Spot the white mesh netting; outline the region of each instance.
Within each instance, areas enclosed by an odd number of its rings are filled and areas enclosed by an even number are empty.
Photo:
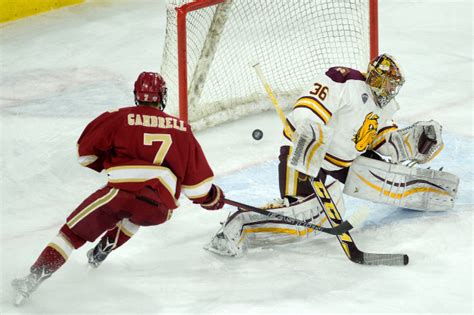
[[[219,10],[214,6],[188,13],[186,26],[187,34],[188,112],[190,121],[194,127],[200,128],[212,125],[238,117],[272,108],[262,85],[250,64],[255,61],[259,62],[268,81],[284,108],[290,105],[286,100],[300,93],[301,89],[310,84],[315,75],[331,66],[340,65],[365,70],[369,59],[370,36],[369,31],[369,0],[233,0]],[[166,39],[161,68],[161,72],[168,84],[168,112],[178,115],[178,65],[176,7],[192,1],[180,0],[168,0]],[[202,67],[195,71],[199,61]],[[216,13],[221,19],[215,18]]]

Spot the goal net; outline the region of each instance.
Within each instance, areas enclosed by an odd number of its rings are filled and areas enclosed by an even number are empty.
[[[377,54],[377,35],[376,0],[195,0],[168,0],[166,35],[161,71],[168,85],[168,111],[186,120],[198,129],[272,108],[262,84],[258,79],[251,63],[258,62],[282,106],[288,108],[302,89],[309,85],[315,76],[329,67],[339,65],[365,70],[370,57]]]

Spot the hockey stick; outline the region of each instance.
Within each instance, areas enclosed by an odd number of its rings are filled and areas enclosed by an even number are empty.
[[[235,201],[229,199],[225,199],[225,203],[236,207],[240,210],[246,212],[250,211],[255,212],[268,217],[282,221],[289,224],[298,226],[302,226],[333,235],[340,235],[345,233],[353,228],[359,222],[363,221],[363,215],[357,215],[353,216],[350,220],[345,221],[341,221],[339,225],[328,228],[324,227],[308,222],[287,216],[263,209],[255,207]]]
[[[404,254],[386,254],[368,253],[360,251],[357,247],[350,233],[348,231],[340,235],[336,235],[347,257],[352,261],[356,263],[368,265],[407,265],[409,260],[408,255]],[[319,202],[323,206],[323,210],[331,226],[334,227],[344,222],[337,208],[325,186],[321,180],[310,178],[311,183]]]
[[[404,254],[385,254],[367,253],[359,250],[348,231],[340,235],[336,235],[346,255],[352,262],[368,265],[407,265],[409,260],[408,255]],[[314,192],[330,224],[333,228],[343,222],[339,211],[338,211],[336,206],[322,181],[318,179],[309,177],[311,181]],[[289,127],[285,116],[269,84],[265,78],[258,62],[252,65],[256,71],[257,75],[264,86],[285,128],[290,136],[293,132]]]

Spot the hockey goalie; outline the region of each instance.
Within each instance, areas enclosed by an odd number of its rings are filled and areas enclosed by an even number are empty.
[[[370,61],[366,74],[347,67],[332,67],[315,79],[313,84],[297,99],[286,121],[288,126],[283,133],[286,142],[280,147],[279,166],[279,185],[281,198],[262,207],[284,215],[323,226],[328,225],[329,218],[314,193],[313,180],[321,182],[332,199],[339,215],[344,217],[345,207],[342,193],[368,200],[406,208],[428,211],[452,209],[459,180],[454,174],[413,166],[417,164],[424,164],[435,158],[443,148],[442,126],[434,121],[420,121],[400,130],[391,118],[399,108],[395,98],[406,79],[397,61],[389,54],[383,54]],[[257,246],[263,243],[281,243],[302,239],[317,233],[309,228],[292,225],[282,221],[272,220],[260,214],[238,210],[230,214],[227,220],[205,248],[220,255],[242,256],[249,246]]]

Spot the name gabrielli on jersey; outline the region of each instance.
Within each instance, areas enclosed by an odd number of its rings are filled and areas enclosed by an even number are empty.
[[[184,121],[177,119],[173,117],[161,117],[157,116],[140,114],[130,113],[127,117],[128,125],[133,126],[155,127],[159,128],[168,129],[176,129],[181,131],[185,131],[187,130],[184,125]]]

